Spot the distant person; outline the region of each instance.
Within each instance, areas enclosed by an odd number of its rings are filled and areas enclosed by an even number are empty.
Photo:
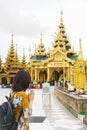
[[[15,117],[15,121],[19,115],[19,114],[21,111],[22,109],[23,111],[23,113],[18,124],[18,126],[17,130],[29,130],[29,118],[32,113],[32,105],[34,98],[34,94],[33,90],[28,94],[27,95],[26,91],[29,87],[30,81],[31,83],[31,78],[29,73],[26,71],[22,69],[18,71],[14,78],[12,85],[11,100],[11,101],[13,105]]]
[[[68,81],[66,79],[65,84],[65,86],[68,91],[68,83],[67,85]]]
[[[4,84],[2,84],[2,88],[4,88]]]
[[[59,85],[57,85],[59,89],[60,85],[60,81],[59,80],[57,84]]]
[[[42,90],[42,82],[40,82],[40,87]]]
[[[74,90],[73,86],[71,85],[69,81],[67,81],[67,84],[68,90]]]

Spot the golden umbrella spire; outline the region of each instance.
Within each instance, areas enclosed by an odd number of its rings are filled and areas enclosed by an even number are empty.
[[[61,11],[61,23],[63,23],[63,11]]]
[[[13,32],[11,35],[11,43],[13,43]]]
[[[80,51],[79,49],[79,54],[78,58],[81,59],[83,59],[83,55],[82,48],[82,42],[80,37],[79,41],[79,45]]]

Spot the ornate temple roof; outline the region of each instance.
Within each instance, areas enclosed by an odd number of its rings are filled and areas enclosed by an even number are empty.
[[[25,52],[23,48],[23,54],[21,64],[21,68],[26,68],[26,61]]]
[[[40,41],[40,45],[39,43],[37,50],[36,48],[35,52],[36,50],[35,55],[39,57],[46,56],[45,48],[43,43],[42,42],[42,32],[41,34]]]
[[[46,52],[44,45],[42,41],[42,34],[41,32],[40,39],[40,44],[39,42],[38,47],[37,49],[35,44],[35,52],[33,56],[31,56],[31,59],[42,60],[46,60],[48,58]]]
[[[75,53],[73,48],[71,48],[71,44],[68,37],[66,33],[66,31],[65,27],[63,23],[63,12],[61,12],[61,16],[60,23],[58,29],[58,33],[57,33],[55,38],[54,39],[53,45],[52,45],[54,49],[58,47],[59,47],[61,51],[65,52],[67,57],[73,60],[76,60],[77,58],[77,54]]]
[[[4,65],[5,69],[6,70],[11,72],[18,71],[16,70],[20,68],[20,66],[17,52],[17,45],[16,48],[16,52],[15,49],[13,41],[13,34],[10,36],[12,37],[10,46],[8,52],[6,60]]]

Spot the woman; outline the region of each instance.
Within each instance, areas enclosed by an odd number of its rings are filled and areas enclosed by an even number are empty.
[[[31,78],[29,73],[26,71],[22,69],[23,70],[19,70],[16,74],[13,81],[12,86],[11,100],[13,105],[15,117],[16,120],[18,118],[19,114],[21,111],[22,109],[23,111],[23,113],[18,124],[18,126],[17,130],[29,130],[29,118],[32,113],[32,105],[34,97],[34,93],[32,89],[31,91],[28,95],[26,92],[26,91],[29,87],[30,81],[31,83]]]

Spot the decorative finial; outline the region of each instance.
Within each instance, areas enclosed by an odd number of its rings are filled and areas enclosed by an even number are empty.
[[[83,59],[83,57],[82,46],[81,37],[79,40],[79,49],[80,47],[79,52],[79,59]]]
[[[42,44],[42,32],[40,35],[40,44]]]
[[[81,37],[79,40],[80,46],[80,51],[82,48]]]
[[[23,52],[24,54],[25,50],[23,47]]]
[[[35,45],[35,54],[36,52],[36,43]]]
[[[13,43],[13,32],[11,35],[11,43]]]
[[[61,11],[61,24],[63,21],[63,11]]]

